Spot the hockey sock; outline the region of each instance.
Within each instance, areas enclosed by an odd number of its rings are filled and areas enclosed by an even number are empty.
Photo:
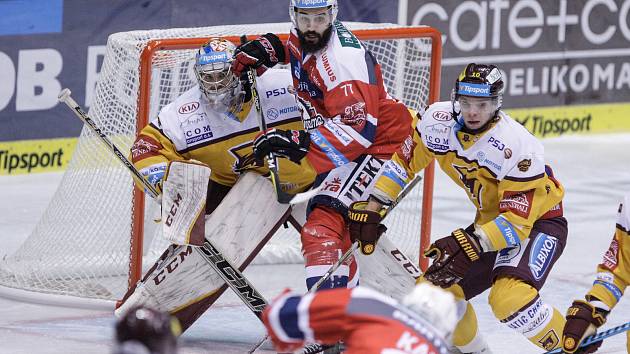
[[[551,350],[559,347],[559,342],[565,322],[564,316],[557,310],[550,305],[542,301],[537,290],[520,279],[508,277],[500,277],[493,285],[489,297],[489,303],[496,318],[509,327],[523,334],[532,343],[545,350]]]

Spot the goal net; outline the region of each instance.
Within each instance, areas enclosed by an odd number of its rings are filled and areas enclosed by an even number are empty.
[[[144,270],[148,269],[169,244],[159,236],[160,225],[153,221],[159,213],[159,207],[134,186],[130,173],[90,130],[85,128],[82,132],[70,163],[54,196],[32,233],[15,253],[0,261],[0,294],[38,301],[93,307],[107,306],[122,297],[130,284],[134,284]],[[250,39],[267,32],[287,34],[290,23],[278,23],[121,32],[110,36],[89,116],[119,149],[128,152],[137,132],[166,105],[197,83],[192,68],[195,50],[211,36],[227,36],[236,43],[246,33]],[[410,27],[391,24],[345,23],[373,53],[381,65],[386,86],[390,94],[414,109],[421,109],[438,98],[441,50],[440,33],[430,27]],[[392,240],[409,256],[418,263],[422,222],[425,239],[430,231],[430,203],[432,194],[432,173],[426,173],[425,184],[411,192],[387,219],[388,233],[396,236]],[[301,262],[299,234],[295,230],[281,229],[255,259],[254,263]]]

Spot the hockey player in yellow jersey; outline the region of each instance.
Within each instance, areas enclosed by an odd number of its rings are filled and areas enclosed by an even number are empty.
[[[210,167],[211,171],[206,212],[210,213],[235,182],[240,172],[247,170],[254,170],[262,174],[268,173],[267,167],[253,158],[252,141],[259,131],[257,113],[253,107],[249,89],[229,70],[236,46],[227,40],[215,38],[208,41],[197,53],[195,71],[198,83],[162,109],[158,115],[139,134],[132,148],[132,161],[141,173],[152,183],[159,187],[169,160],[196,160]],[[262,107],[268,121],[268,127],[277,127],[283,129],[304,129],[297,103],[290,88],[292,80],[288,70],[272,70],[271,75],[262,77],[257,82]],[[299,192],[312,183],[315,176],[303,172],[298,165],[287,159],[279,159],[280,181],[292,181],[281,187],[291,193]]]
[[[253,156],[252,141],[259,131],[257,111],[253,106],[249,87],[230,71],[236,46],[225,39],[212,38],[197,51],[194,66],[197,83],[161,110],[138,135],[131,149],[132,162],[144,177],[160,191],[171,180],[172,165],[197,165],[207,171],[209,166],[210,174],[181,173],[184,198],[201,195],[199,214],[192,219],[203,221],[203,204],[207,215],[212,214],[236,184],[240,174],[251,170],[264,176],[269,173],[268,167]],[[168,247],[152,268],[143,276],[142,283],[128,291],[117,314],[131,306],[148,304],[162,311],[168,311],[179,319],[185,330],[227,289],[209,266],[199,270],[194,262],[204,262],[196,247],[194,253],[189,245],[200,246],[207,234],[201,223],[199,243],[194,242],[192,237],[181,242],[166,238],[175,244]],[[292,90],[292,77],[287,69],[271,69],[255,83],[268,126],[286,130],[303,130],[302,114]],[[282,190],[292,194],[303,191],[314,182],[315,175],[304,171],[299,165],[287,159],[277,159]],[[262,247],[265,235],[261,228],[255,238],[248,240],[249,244],[241,246],[238,241],[232,240],[229,249],[240,257],[236,266],[246,266]],[[207,193],[189,193],[188,184],[191,180],[205,192],[207,187]],[[273,201],[268,205],[258,207],[267,211],[279,208]],[[161,201],[164,212],[168,194],[164,189]],[[168,277],[163,276],[164,264],[169,264]],[[182,282],[196,288],[189,291],[183,289]],[[187,230],[198,229],[196,223]],[[163,227],[170,220],[166,218]]]
[[[597,267],[597,276],[591,288],[585,295],[585,300],[575,300],[567,312],[566,317],[567,321],[562,336],[562,345],[564,353],[593,353],[602,345],[601,341],[592,344],[583,348],[578,348],[584,338],[595,333],[598,327],[604,324],[609,313],[616,306],[630,282],[630,193],[623,198],[618,210],[615,232],[609,247],[605,253],[602,261]],[[627,338],[627,352],[630,353],[630,332],[626,332]]]
[[[479,334],[475,312],[468,300],[491,287],[488,301],[496,318],[509,327],[521,333],[534,344],[547,351],[559,347],[564,318],[560,312],[541,299],[539,292],[555,262],[562,253],[567,238],[567,221],[562,215],[563,186],[554,178],[550,167],[545,165],[543,145],[521,125],[501,110],[503,83],[502,76],[497,66],[470,63],[457,78],[451,100],[430,105],[414,122],[409,136],[386,165],[369,200],[353,204],[349,212],[351,235],[361,244],[377,242],[381,228],[375,227],[380,223],[383,205],[389,205],[414,175],[435,159],[445,173],[466,192],[477,211],[473,224],[459,227],[448,236],[435,240],[424,254],[434,260],[420,281],[428,281],[447,289],[466,305],[466,309],[453,335],[453,344],[463,353],[488,353],[489,349]]]

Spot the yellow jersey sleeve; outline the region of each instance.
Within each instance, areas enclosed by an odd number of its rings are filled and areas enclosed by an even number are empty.
[[[619,208],[618,219],[614,235],[608,249],[605,253],[602,261],[597,267],[598,273],[592,287],[587,294],[587,298],[595,297],[601,301],[611,310],[619,302],[630,282],[630,231],[628,227],[628,211],[623,209],[627,207],[622,203]],[[627,196],[624,203],[629,201]]]
[[[383,172],[376,182],[373,194],[377,199],[388,203],[394,200],[402,190],[406,184],[410,182],[417,173],[423,169],[433,160],[434,156],[432,152],[428,150],[421,139],[421,135],[417,127],[420,120],[419,115],[414,111],[410,110],[414,118],[412,122],[412,134],[405,139],[397,151],[388,162],[386,162],[383,168]]]

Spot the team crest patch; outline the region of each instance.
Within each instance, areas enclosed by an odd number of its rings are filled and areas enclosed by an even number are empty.
[[[614,238],[611,243],[608,249],[605,253],[603,257],[602,265],[611,270],[611,271],[616,269],[618,264],[618,258],[619,246],[618,242],[616,238]]]
[[[559,337],[556,333],[555,330],[551,329],[538,341],[544,349],[549,351],[554,349],[559,343]]]
[[[558,239],[554,237],[541,232],[536,237],[530,250],[529,263],[528,265],[532,274],[536,280],[542,279],[547,272],[553,260],[558,244]]]
[[[519,170],[519,171],[524,172],[528,171],[528,170],[531,166],[531,159],[524,159],[519,162],[518,162],[517,166]]]
[[[528,218],[530,214],[532,202],[534,195],[534,190],[530,190],[528,191],[508,191],[504,192],[503,197],[499,203],[499,209],[501,213],[506,212],[511,212],[523,218]]]
[[[143,135],[141,135],[135,142],[131,148],[132,159],[134,162],[150,157],[158,155],[158,151],[164,147],[158,142],[158,141],[151,137]]]

